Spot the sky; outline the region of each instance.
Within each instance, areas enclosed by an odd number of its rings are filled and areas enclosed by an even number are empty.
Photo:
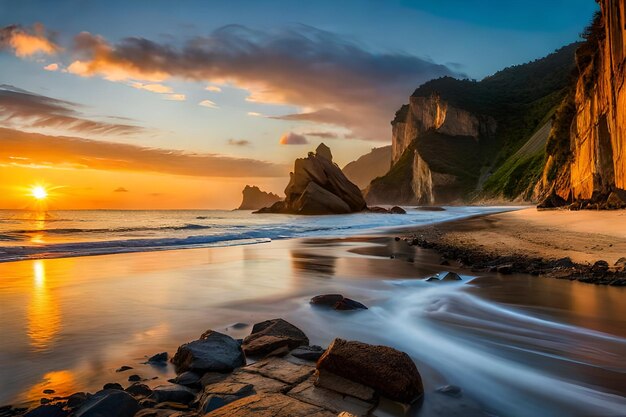
[[[28,186],[39,183],[51,190],[51,209],[112,208],[235,208],[240,201],[242,188],[248,183],[282,195],[292,163],[323,141],[330,147],[340,167],[375,148],[391,143],[391,118],[415,88],[427,80],[444,76],[480,79],[506,67],[542,57],[576,40],[598,6],[593,0],[552,0],[498,1],[494,0],[280,1],[192,1],[146,0],[124,1],[60,0],[56,1],[0,0],[0,208],[29,208]]]

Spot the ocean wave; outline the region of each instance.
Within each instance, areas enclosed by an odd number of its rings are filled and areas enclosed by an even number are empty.
[[[68,228],[34,229],[24,229],[11,231],[11,234],[16,235],[29,235],[35,233],[67,235],[74,234],[105,233],[122,233],[148,231],[186,230],[195,230],[210,229],[214,226],[208,225],[187,224],[180,226],[145,227],[131,227],[109,228]]]

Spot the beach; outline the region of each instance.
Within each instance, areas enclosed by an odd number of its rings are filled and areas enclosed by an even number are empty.
[[[128,372],[115,372],[122,366],[130,366],[152,388],[175,376],[173,366],[155,367],[144,362],[159,351],[173,355],[179,345],[198,338],[205,330],[213,329],[238,339],[250,334],[253,323],[281,317],[304,331],[312,344],[326,347],[335,337],[389,346],[408,353],[422,376],[425,393],[422,405],[405,410],[385,403],[374,414],[394,416],[476,415],[539,416],[568,415],[619,415],[626,405],[626,362],[622,354],[626,345],[624,288],[592,285],[523,274],[477,273],[457,265],[441,265],[440,253],[395,239],[402,234],[397,230],[359,236],[294,238],[247,245],[18,261],[0,263],[0,301],[2,305],[0,358],[3,365],[0,392],[0,404],[31,405],[48,396],[42,391],[52,389],[58,397],[80,391],[95,392],[108,382],[130,385]],[[512,230],[501,226],[529,221],[536,216],[531,209],[442,223],[435,226],[464,241],[473,236],[466,226],[487,234],[482,225],[495,219],[485,242],[500,230]],[[343,312],[313,307],[308,301],[318,294],[339,293],[365,304],[368,310]],[[553,224],[541,212],[532,220],[562,231],[568,223],[557,215]],[[427,277],[452,271],[463,279],[457,282],[426,282]],[[437,389],[447,385],[460,386],[462,397],[442,395]],[[618,232],[612,233],[614,247],[620,248]],[[582,226],[572,226],[570,232],[582,235]]]

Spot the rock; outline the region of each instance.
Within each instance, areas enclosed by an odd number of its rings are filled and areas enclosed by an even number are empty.
[[[572,268],[576,266],[573,262],[570,257],[565,257],[559,259],[555,261],[555,266],[561,268]]]
[[[150,389],[147,385],[143,384],[133,384],[131,385],[125,389],[125,391],[136,397],[149,397],[152,393],[152,389]]]
[[[343,298],[343,299],[335,304],[334,309],[337,310],[348,310],[367,309],[367,307],[361,303],[351,299],[347,298]]]
[[[379,206],[372,206],[367,208],[367,211],[374,213],[388,214],[390,212],[389,210]]]
[[[289,384],[296,384],[311,376],[316,369],[312,366],[295,364],[284,359],[278,358],[271,358],[269,359],[265,359],[243,368],[245,372],[251,372]]]
[[[440,278],[436,276],[432,276],[426,279],[427,282],[432,282],[434,281],[439,282],[440,280]]]
[[[272,206],[257,211],[263,213],[276,212],[313,215],[318,214],[342,214],[363,211],[366,207],[365,201],[358,187],[347,179],[339,167],[332,162],[332,154],[326,145],[320,144],[315,153],[310,153],[307,158],[296,159],[290,181],[285,190],[286,197],[283,203],[276,203]]]
[[[453,385],[447,385],[437,388],[436,392],[443,394],[453,397],[458,398],[462,396],[462,391],[460,387]]]
[[[190,407],[186,404],[181,403],[177,402],[162,402],[157,404],[154,408],[159,409],[165,409],[174,410],[185,411],[189,410]]]
[[[83,392],[76,392],[78,393],[71,394],[66,400],[66,406],[71,409],[75,409],[78,408],[83,405],[85,401],[89,398],[89,395]]]
[[[440,280],[445,281],[459,281],[463,279],[457,274],[453,272],[449,272]]]
[[[203,399],[200,404],[199,411],[203,413],[208,413],[212,411],[216,410],[230,403],[240,399],[239,397],[228,395],[221,396],[217,395],[210,395]]]
[[[213,384],[219,382],[223,380],[227,377],[227,374],[215,372],[208,372],[203,375],[200,380],[200,383],[202,387]]]
[[[135,374],[134,374],[128,377],[128,379],[129,382],[136,382],[141,381],[142,378],[139,375]]]
[[[121,384],[117,383],[107,383],[103,386],[103,390],[123,390],[123,388]]]
[[[149,358],[148,361],[149,364],[157,364],[155,365],[161,364],[165,365],[168,359],[168,353],[166,352],[163,352],[156,354]]]
[[[376,393],[374,389],[334,374],[330,372],[322,370],[318,370],[315,374],[315,385],[319,387],[325,388],[342,394],[347,395],[369,402],[374,402],[376,399]]]
[[[255,393],[278,393],[286,391],[289,386],[288,384],[253,372],[248,372],[244,370],[247,368],[243,368],[232,373],[229,377],[224,380],[224,382],[236,382],[253,385]]]
[[[256,186],[252,186],[246,185],[242,192],[243,196],[242,202],[238,209],[239,210],[256,210],[260,209],[264,207],[270,206],[277,202],[281,201],[281,198],[275,194],[262,191]]]
[[[430,211],[434,212],[439,211],[445,211],[446,209],[442,207],[438,206],[419,206],[414,208],[417,210],[424,211]]]
[[[236,368],[245,365],[245,358],[243,352],[239,343],[231,337],[218,332],[209,330],[202,335],[200,339],[180,346],[172,359],[172,363],[176,366],[177,372],[194,371],[201,374],[207,372],[230,372]]]
[[[60,407],[56,405],[41,405],[25,413],[23,417],[64,417],[68,416],[68,412],[64,410]]]
[[[291,351],[291,355],[297,358],[309,361],[315,362],[320,358],[324,351],[322,347],[315,345],[311,346],[301,346]]]
[[[46,389],[42,391],[43,393],[48,395],[56,393],[55,392],[55,390],[51,389]]]
[[[251,395],[255,393],[253,386],[250,384],[234,382],[223,382],[212,385],[206,387],[200,399],[200,411],[207,413],[239,399]]]
[[[335,417],[337,414],[325,410],[320,407],[302,402],[282,394],[257,394],[240,399],[207,414],[203,417],[248,417],[252,416],[259,417]]]
[[[352,397],[320,387],[315,387],[311,379],[307,379],[289,391],[287,395],[307,403],[312,404],[336,413],[347,411],[360,416],[366,416],[370,415],[370,411],[374,408],[374,404]]]
[[[148,398],[144,398],[139,400],[139,403],[142,408],[152,408],[156,406],[158,404],[157,403],[154,399]]]
[[[99,392],[90,397],[74,414],[75,417],[103,417],[107,416],[124,417],[132,417],[139,411],[140,407],[138,401],[125,391],[110,389],[99,391]]]
[[[135,413],[135,417],[169,417],[178,412],[176,410],[168,409],[147,408],[147,409],[140,410],[136,415]]]
[[[348,341],[336,338],[317,362],[317,370],[326,371],[372,388],[382,395],[393,400],[409,404],[414,402],[422,396],[424,392],[421,377],[414,363],[407,354],[386,346],[377,346],[355,341]]]
[[[157,403],[168,402],[174,402],[183,404],[187,404],[195,399],[195,392],[186,387],[178,385],[168,385],[164,386],[159,386],[153,389],[150,398],[155,400]]]
[[[124,371],[133,369],[132,367],[124,365],[125,366],[119,367],[121,368],[116,369],[116,372],[124,372]]]
[[[609,263],[603,260],[600,260],[595,262],[591,268],[592,272],[604,272],[608,271],[609,267]]]
[[[513,266],[509,264],[505,264],[507,265],[500,265],[496,267],[496,271],[501,274],[511,274],[513,271]]]
[[[251,334],[244,339],[242,347],[246,354],[252,356],[261,356],[269,353],[281,347],[287,346],[290,350],[302,345],[308,345],[309,341],[305,334],[295,326],[282,319],[278,318],[254,324]]]
[[[347,298],[340,294],[326,294],[324,295],[320,295],[313,297],[310,301],[311,304],[316,305],[329,306],[336,310],[347,310],[364,309],[368,308],[364,305],[354,300]]]
[[[615,262],[614,266],[615,266],[617,270],[622,271],[626,270],[626,257],[621,257]]]
[[[189,371],[187,371],[182,373],[175,378],[168,380],[170,382],[181,385],[193,388],[197,388],[201,386],[201,377],[196,373]]]
[[[626,199],[625,192],[619,193],[613,190],[608,196],[605,204],[607,209],[619,209],[626,208]]]
[[[537,205],[537,209],[548,209],[562,207],[567,205],[567,201],[561,197],[553,191],[553,192]]]
[[[391,214],[406,214],[406,211],[402,208],[398,206],[394,206],[389,210]]]

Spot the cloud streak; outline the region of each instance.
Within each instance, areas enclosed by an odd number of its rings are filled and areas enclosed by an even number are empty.
[[[9,85],[0,85],[0,124],[7,125],[19,124],[24,127],[62,129],[85,134],[104,134],[127,135],[136,134],[145,130],[141,127],[126,124],[102,122],[87,119],[77,110],[78,104],[32,93]]]
[[[49,168],[60,167],[65,168],[148,172],[156,172],[169,174],[206,177],[283,177],[290,171],[288,166],[252,159],[236,158],[213,154],[195,154],[175,150],[163,149],[69,137],[53,136],[24,132],[12,129],[0,128],[0,165],[27,166],[35,166],[41,168]]]
[[[215,84],[228,84],[251,91],[247,101],[277,104],[288,104],[311,110],[301,114],[285,115],[285,119],[325,123],[347,127],[361,137],[369,139],[389,139],[389,118],[415,87],[430,79],[446,75],[459,75],[447,67],[415,56],[399,52],[374,52],[356,43],[346,40],[335,34],[307,26],[298,26],[287,29],[267,32],[256,31],[240,25],[229,25],[214,31],[210,36],[192,38],[179,47],[138,37],[126,38],[113,45],[100,36],[85,32],[76,36],[73,50],[78,58],[67,67],[69,72],[85,77],[100,76],[113,81],[134,80],[161,82],[172,77]]]

